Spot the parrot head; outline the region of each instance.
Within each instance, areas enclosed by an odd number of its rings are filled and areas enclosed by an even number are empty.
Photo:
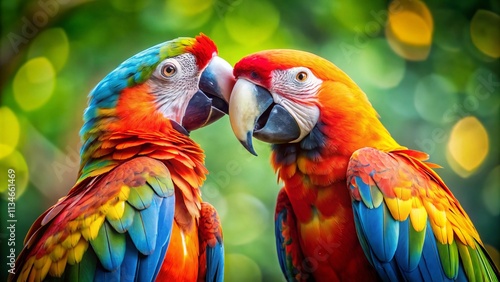
[[[350,124],[355,124],[356,115],[351,114],[359,109],[366,108],[359,115],[366,114],[370,116],[377,117],[366,96],[352,80],[341,70],[332,63],[316,55],[302,51],[282,49],[257,52],[241,59],[234,67],[234,75],[237,80],[231,94],[229,106],[229,115],[232,128],[236,136],[248,151],[256,155],[252,142],[252,136],[260,140],[273,144],[296,143],[303,143],[305,147],[310,147],[312,143],[320,143],[324,140],[312,140],[323,134],[347,134]],[[318,128],[329,124],[328,132],[321,132]]]
[[[82,138],[86,140],[90,135],[94,135],[104,131],[115,131],[121,129],[139,129],[153,132],[160,131],[167,126],[187,135],[191,131],[214,122],[228,112],[228,99],[234,83],[232,68],[229,63],[217,56],[217,48],[211,39],[202,34],[194,38],[179,38],[159,44],[137,54],[125,61],[103,79],[92,91],[89,96],[89,105],[84,114],[84,125],[81,131]]]

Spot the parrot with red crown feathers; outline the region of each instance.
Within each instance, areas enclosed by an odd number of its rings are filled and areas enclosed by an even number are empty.
[[[234,67],[234,74],[237,80],[230,97],[229,114],[232,128],[237,138],[254,155],[252,137],[272,144],[271,164],[284,185],[278,195],[275,216],[275,230],[277,251],[282,272],[288,281],[498,281],[499,272],[486,251],[478,233],[470,219],[450,190],[434,170],[437,166],[427,162],[428,155],[399,145],[381,123],[376,112],[361,89],[341,70],[329,61],[310,53],[293,50],[270,50],[254,53],[240,60]]]
[[[179,38],[156,45],[129,58],[106,76],[90,93],[88,107],[84,114],[84,124],[80,132],[83,141],[79,178],[69,193],[39,217],[28,232],[24,247],[17,260],[15,273],[8,278],[12,281],[151,281],[156,279],[174,281],[222,281],[224,264],[222,231],[216,210],[201,198],[200,187],[206,178],[207,170],[204,165],[204,151],[189,136],[189,132],[212,123],[228,112],[227,100],[234,83],[231,66],[218,56],[216,45],[206,36],[202,34],[194,38]]]

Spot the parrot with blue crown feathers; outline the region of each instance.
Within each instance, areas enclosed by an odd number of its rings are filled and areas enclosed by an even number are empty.
[[[202,201],[200,189],[208,173],[204,165],[204,151],[189,136],[189,132],[210,124],[228,112],[228,98],[234,82],[231,66],[218,56],[216,45],[206,36],[202,34],[193,38],[179,38],[162,43],[141,52],[128,59],[111,72],[91,91],[82,129],[81,163],[77,182],[67,194],[38,218],[27,233],[24,246],[16,262],[16,273],[8,277],[10,281],[151,281],[222,281],[224,265],[223,237],[219,218],[213,206]]]

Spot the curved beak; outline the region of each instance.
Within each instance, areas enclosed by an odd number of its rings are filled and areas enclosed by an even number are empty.
[[[228,113],[228,103],[230,94],[235,82],[232,71],[234,70],[229,63],[216,55],[212,59],[201,75],[199,83],[199,89],[191,99],[188,104],[182,121],[182,125],[187,131],[191,131],[203,127],[212,123],[219,119],[223,116]]]
[[[252,135],[260,140],[270,143],[277,144],[286,143],[297,139],[300,135],[300,128],[298,124],[291,114],[283,107],[279,104],[275,104],[272,96],[268,90],[245,79],[238,79],[232,91],[229,106],[229,114],[231,126],[236,137],[247,150],[252,154],[257,155],[253,147],[252,140]]]

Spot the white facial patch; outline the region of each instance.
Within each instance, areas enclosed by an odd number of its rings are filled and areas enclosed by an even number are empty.
[[[301,141],[313,128],[316,124],[319,118],[320,111],[317,105],[317,95],[320,87],[323,81],[315,76],[308,68],[302,67],[296,67],[285,70],[277,70],[272,72],[272,82],[271,80],[272,89],[269,89],[273,97],[275,103],[282,106],[294,117],[300,128],[300,137],[290,143],[295,143]]]
[[[196,60],[192,54],[186,53],[175,57],[166,59],[159,64],[153,73],[151,77],[147,82],[150,87],[152,95],[155,96],[159,111],[166,117],[181,124],[189,101],[198,90],[199,78],[199,71],[197,67]],[[165,76],[165,66],[175,67],[175,73],[170,76]]]

